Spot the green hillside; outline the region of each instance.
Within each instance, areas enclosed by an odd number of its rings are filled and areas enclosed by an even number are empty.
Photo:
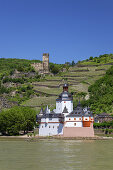
[[[106,112],[111,113],[113,109],[113,66],[108,70],[107,70],[106,74],[101,78],[94,83],[93,85],[89,86],[88,90],[90,94],[90,98],[89,101],[88,101],[93,111],[94,109],[95,113]]]
[[[103,54],[105,55],[101,55],[98,57],[92,57],[92,56],[88,59],[81,61],[77,62],[80,64],[87,65],[98,65],[103,64],[107,64],[111,63],[109,64],[113,63],[113,54]]]
[[[7,58],[9,59],[1,58],[0,59],[0,75],[7,74],[11,74],[13,70],[17,69],[19,71],[29,71],[31,69],[31,65],[29,64],[36,62],[37,62],[37,63],[42,61],[38,60],[33,60],[19,59],[13,59]]]
[[[40,96],[38,97],[36,97],[24,102],[23,104],[27,106],[29,106],[31,102],[32,104],[35,108],[37,102],[37,106],[40,101],[43,105],[49,103],[48,104],[51,108],[55,107],[55,100],[59,94],[60,93],[62,92],[62,83],[63,85],[66,81],[69,85],[69,90],[73,95],[74,93],[74,103],[76,106],[78,98],[79,99],[82,100],[85,94],[87,100],[89,97],[88,87],[94,83],[95,81],[99,79],[105,75],[107,70],[111,67],[112,63],[109,63],[108,65],[104,63],[105,64],[89,65],[89,60],[87,64],[83,62],[82,61],[82,65],[80,65],[78,64],[72,67],[70,66],[68,70],[66,70],[63,72],[61,72],[55,76],[45,76],[45,78],[43,81],[31,83],[36,91],[40,92]],[[45,98],[42,96],[46,96],[46,101],[45,103]],[[54,98],[54,99],[51,98],[55,97]],[[35,101],[35,102],[32,101],[36,100]],[[47,101],[48,99],[48,102]]]
[[[65,82],[69,84],[69,91],[73,94],[75,107],[79,99],[83,101],[83,105],[85,100],[89,101],[89,93],[88,89],[90,85],[94,84],[96,80],[98,80],[105,75],[107,70],[112,66],[113,60],[113,54],[108,54],[110,55],[104,54],[106,55],[101,56],[95,58],[90,57],[90,59],[83,61],[77,63],[77,64],[70,65],[64,64],[66,65],[55,65],[51,63],[50,64],[50,70],[55,73],[43,76],[38,75],[38,73],[32,68],[30,64],[36,62],[42,62],[38,60],[36,61],[31,60],[11,59],[0,59],[1,79],[0,77],[1,81],[0,91],[1,95],[5,97],[9,102],[15,102],[20,105],[33,107],[34,108],[38,111],[39,111],[41,106],[45,107],[48,103],[51,109],[55,108],[55,101],[57,97],[62,91],[62,86]],[[96,108],[92,107],[92,103],[90,102],[92,109],[95,110],[95,109]],[[100,63],[98,61],[99,59]],[[107,58],[106,60],[104,59]],[[91,91],[90,94],[91,96]],[[103,110],[98,110],[101,111]]]

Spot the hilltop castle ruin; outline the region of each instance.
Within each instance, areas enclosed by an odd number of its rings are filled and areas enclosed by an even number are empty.
[[[31,64],[34,68],[35,70],[39,72],[39,74],[48,74],[49,72],[49,53],[43,53],[43,59],[42,63],[35,63]]]

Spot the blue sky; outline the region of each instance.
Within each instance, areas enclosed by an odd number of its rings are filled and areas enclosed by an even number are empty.
[[[109,53],[113,53],[113,0],[0,0],[0,57],[9,58],[41,59],[42,61],[42,54],[48,52],[49,52],[50,56],[50,61],[56,63],[63,63],[74,60],[76,62],[79,60],[87,59],[91,56],[98,56],[101,54]]]

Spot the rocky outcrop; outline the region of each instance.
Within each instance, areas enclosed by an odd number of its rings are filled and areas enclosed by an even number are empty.
[[[17,102],[12,101],[8,101],[5,97],[6,96],[2,97],[4,96],[0,96],[0,111],[4,108],[10,108],[15,105],[18,105]]]

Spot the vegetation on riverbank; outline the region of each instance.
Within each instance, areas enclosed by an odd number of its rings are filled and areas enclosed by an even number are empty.
[[[36,125],[36,112],[34,110],[27,107],[13,107],[13,108],[6,110],[2,111],[0,114],[0,133],[3,135],[8,135],[10,136],[15,135],[19,135],[20,131],[21,132],[24,134],[28,133],[28,131],[32,131],[33,130],[35,125]]]

